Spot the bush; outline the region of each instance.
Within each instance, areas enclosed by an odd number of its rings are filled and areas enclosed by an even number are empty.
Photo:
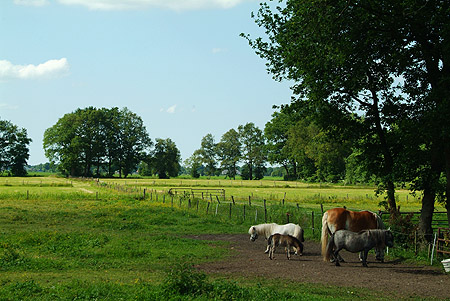
[[[206,275],[202,273],[195,271],[190,265],[186,264],[178,264],[168,272],[166,277],[162,285],[162,292],[167,296],[181,295],[198,296],[202,295],[206,291],[210,291],[211,285],[206,280]]]

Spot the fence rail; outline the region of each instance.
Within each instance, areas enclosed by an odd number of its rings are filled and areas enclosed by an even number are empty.
[[[440,228],[442,227],[438,228],[437,237],[436,253],[449,254],[450,254],[450,228]]]

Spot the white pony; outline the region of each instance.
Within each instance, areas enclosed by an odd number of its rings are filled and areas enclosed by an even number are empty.
[[[289,235],[293,236],[299,240],[300,242],[304,242],[304,231],[299,225],[291,223],[283,225],[279,225],[275,223],[271,223],[267,224],[262,224],[251,226],[249,230],[250,238],[251,241],[255,241],[260,234],[267,240],[271,235],[276,234]],[[265,253],[268,253],[270,246],[268,245]]]

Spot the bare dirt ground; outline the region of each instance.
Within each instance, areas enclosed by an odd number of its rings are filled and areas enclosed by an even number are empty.
[[[387,295],[382,292],[402,298],[415,297],[425,298],[429,297],[450,299],[450,275],[444,273],[443,269],[428,266],[410,265],[395,261],[376,262],[374,256],[371,251],[368,260],[368,268],[362,267],[357,254],[341,251],[340,253],[346,261],[339,268],[330,263],[324,262],[320,254],[320,247],[318,242],[308,241],[304,242],[304,251],[303,256],[292,255],[291,260],[287,260],[283,247],[278,247],[274,256],[274,260],[270,260],[264,252],[267,242],[261,238],[254,242],[249,241],[249,235],[240,234],[238,235],[200,235],[194,237],[203,240],[216,240],[229,242],[228,248],[233,249],[233,255],[223,261],[207,263],[196,266],[201,271],[211,274],[246,277],[257,277],[285,279],[306,283],[318,283],[328,285],[335,285],[343,287],[361,287],[373,290],[380,291],[380,296]]]

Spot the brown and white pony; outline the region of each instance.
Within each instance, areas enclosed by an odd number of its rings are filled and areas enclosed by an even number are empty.
[[[351,211],[344,208],[333,208],[325,212],[322,219],[322,233],[321,237],[322,255],[325,261],[327,261],[326,251],[328,242],[328,236],[333,234],[339,230],[348,230],[354,232],[359,232],[363,230],[374,229],[385,229],[384,225],[380,216],[373,212],[369,211],[360,211],[362,212]],[[376,249],[377,260],[384,261],[384,249]]]
[[[289,259],[290,261],[290,247],[293,247],[295,251],[295,254],[298,255],[302,256],[303,249],[303,245],[300,241],[300,240],[293,236],[276,233],[276,234],[271,235],[268,239],[269,254],[269,258],[272,260],[273,259],[273,255],[276,247],[280,246],[284,246],[286,251],[288,261]]]

